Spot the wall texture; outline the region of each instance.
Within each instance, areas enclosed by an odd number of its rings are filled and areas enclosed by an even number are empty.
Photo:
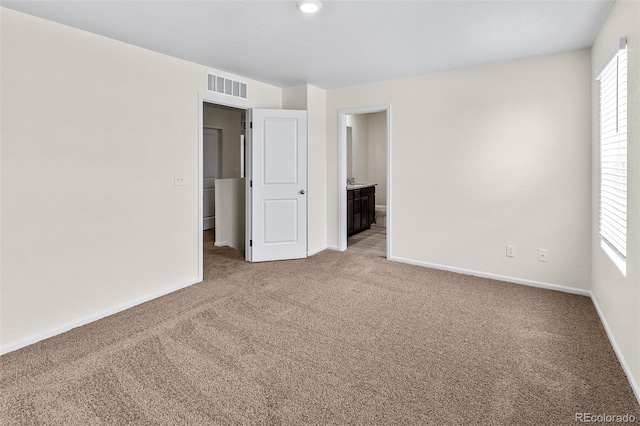
[[[352,161],[353,173],[347,172],[347,177],[353,177],[357,183],[369,183],[369,114],[352,114],[347,116],[346,125],[352,128]]]
[[[368,114],[368,132],[369,138],[368,161],[369,161],[367,182],[376,183],[376,205],[386,205],[386,195],[387,187],[386,178],[387,156],[386,151],[387,147],[386,138],[387,134],[386,127],[386,113],[372,113]]]
[[[3,350],[21,345],[199,279],[198,270],[198,94],[205,91],[205,67],[3,8],[1,16],[2,201],[1,320],[2,330],[0,343]],[[249,103],[256,107],[281,108],[282,89],[242,78],[249,83]],[[173,186],[175,172],[185,173],[186,186]]]
[[[327,189],[328,245],[338,244],[338,128],[338,111],[343,108],[388,104],[392,106],[391,121],[393,215],[391,219],[392,257],[520,279],[584,289],[590,286],[590,175],[591,169],[590,50],[578,51],[327,91]],[[537,248],[548,248],[549,262],[537,261]],[[506,258],[504,247],[508,244],[516,245],[516,258]]]
[[[245,247],[245,236],[246,222],[245,218],[246,204],[245,194],[246,182],[245,178],[232,178],[228,179],[216,179],[215,206],[215,215],[216,219],[215,234],[215,246],[229,246],[244,251]]]
[[[326,103],[326,91],[311,85],[307,85],[308,137],[308,249],[310,254],[325,248],[327,244],[326,189],[326,178],[327,174],[326,155],[327,122]]]
[[[632,375],[631,380],[635,385],[636,395],[640,401],[640,1],[617,1],[592,48],[592,149],[593,154],[591,247],[592,251],[592,293],[629,369],[628,374]],[[624,36],[628,38],[628,184],[628,229],[626,275],[621,272],[601,246],[599,234],[599,142],[599,83],[593,78],[597,68],[604,62],[619,38]]]
[[[326,127],[327,123],[326,110],[326,91],[311,85],[302,85],[282,89],[282,108],[289,109],[307,110],[308,138],[307,152],[308,158],[307,200],[308,214],[308,241],[307,250],[309,254],[313,254],[326,248]]]
[[[203,109],[203,121],[204,125],[216,126],[222,128],[222,178],[226,179],[231,178],[240,178],[241,170],[241,130],[242,112],[238,110],[222,109],[206,104]]]

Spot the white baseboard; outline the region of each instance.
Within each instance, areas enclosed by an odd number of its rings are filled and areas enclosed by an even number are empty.
[[[640,404],[640,387],[629,367],[624,356],[621,351],[605,317],[595,297],[591,291],[590,293],[590,297],[611,344],[617,357],[630,384],[633,392],[639,404]]]
[[[223,242],[214,242],[214,246],[219,247],[229,247],[238,250],[243,250],[245,249],[241,249],[230,243],[225,241],[221,241]]]
[[[306,256],[312,256],[321,252],[321,251],[330,250],[340,251],[341,250],[337,246],[327,245],[329,244],[322,246],[309,251]]]
[[[125,310],[146,302],[195,284],[202,281],[202,277],[199,277],[169,288],[134,300],[113,308],[105,310],[100,312],[64,325],[60,327],[56,327],[20,340],[11,344],[3,346],[0,350],[0,355],[8,353],[49,338],[63,333],[70,330],[90,323]]]
[[[337,246],[329,245],[325,245],[318,248],[312,250],[308,252],[308,256],[311,256],[316,254],[320,252],[328,249],[330,250],[339,251],[339,249]]]
[[[307,256],[312,256],[323,251],[327,249],[327,245],[326,245],[310,250],[307,252]]]
[[[459,273],[502,281],[547,289],[591,297],[591,292],[588,290],[537,281],[524,279],[484,272],[449,266],[414,260],[392,256],[388,260],[436,269]]]

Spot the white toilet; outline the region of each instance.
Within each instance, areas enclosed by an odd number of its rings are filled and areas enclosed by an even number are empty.
[[[387,222],[386,205],[375,205],[375,209],[376,221],[375,225],[382,227],[386,227]]]

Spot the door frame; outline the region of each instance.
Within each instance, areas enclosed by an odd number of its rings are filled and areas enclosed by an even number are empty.
[[[387,224],[386,258],[391,259],[392,239],[392,222],[391,218],[392,210],[392,200],[391,185],[392,179],[391,160],[392,156],[391,135],[391,104],[349,108],[338,110],[339,118],[338,133],[338,209],[338,248],[341,252],[347,249],[347,191],[346,187],[347,175],[347,115],[386,112],[386,176]]]
[[[203,148],[204,110],[203,104],[208,103],[216,105],[226,106],[244,110],[246,111],[245,115],[248,121],[248,115],[250,110],[254,106],[245,101],[225,97],[212,93],[198,93],[198,177],[197,181],[198,195],[198,235],[197,239],[198,243],[197,255],[198,259],[198,282],[203,281]],[[245,209],[245,222],[247,219],[246,212],[247,206]],[[247,183],[249,179],[245,179]]]

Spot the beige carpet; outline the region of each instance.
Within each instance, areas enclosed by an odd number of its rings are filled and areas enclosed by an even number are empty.
[[[249,264],[235,251],[206,244],[205,282],[1,357],[2,375],[0,385],[0,425],[196,425],[265,424],[458,425],[463,424],[574,425],[574,412],[618,414],[630,413],[640,420],[640,409],[588,298],[395,263],[361,253],[325,251],[306,260]]]

